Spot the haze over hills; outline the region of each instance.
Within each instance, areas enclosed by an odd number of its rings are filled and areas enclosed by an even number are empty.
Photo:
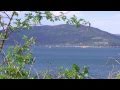
[[[26,36],[32,37],[32,36],[36,38],[36,45],[44,46],[46,45],[50,46],[48,45],[56,46],[54,45],[69,46],[120,46],[120,36],[118,35],[111,34],[107,32],[101,30],[97,28],[91,27],[86,26],[82,25],[81,26],[77,28],[76,26],[65,24],[60,24],[62,25],[48,26],[49,25],[41,26],[34,26],[29,30],[20,30],[12,34],[9,39],[6,43],[7,44],[13,44],[15,39],[17,41],[18,41],[22,43],[24,41],[20,38],[24,35],[28,35]]]

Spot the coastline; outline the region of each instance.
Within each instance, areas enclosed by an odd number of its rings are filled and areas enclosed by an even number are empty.
[[[53,48],[120,48],[120,46],[73,46],[61,45],[43,45],[41,46],[40,44],[39,48],[40,47]]]

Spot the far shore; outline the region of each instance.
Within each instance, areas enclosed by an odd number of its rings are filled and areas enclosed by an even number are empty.
[[[70,47],[77,48],[120,48],[120,46],[69,46],[57,45],[46,45],[42,46],[39,47],[43,47],[52,48],[56,47],[57,48],[62,47],[66,48]]]
[[[68,45],[34,45],[40,47],[53,48],[120,48],[120,46],[82,46],[72,45],[74,46],[70,45],[72,46]],[[15,46],[13,45],[4,45],[8,47],[9,46]]]

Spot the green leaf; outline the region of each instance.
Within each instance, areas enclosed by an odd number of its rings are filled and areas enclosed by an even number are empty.
[[[80,69],[78,65],[74,64],[72,66],[73,71],[74,70],[76,70],[76,72],[79,72]]]

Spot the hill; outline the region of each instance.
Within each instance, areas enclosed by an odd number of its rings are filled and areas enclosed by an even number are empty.
[[[32,36],[36,38],[36,44],[42,46],[49,45],[53,45],[53,46],[57,45],[66,46],[120,46],[120,36],[119,36],[112,34],[109,33],[101,30],[97,28],[91,27],[86,26],[82,25],[78,28],[72,25],[64,24],[60,24],[62,25],[48,26],[49,25],[41,26],[34,26],[29,30],[20,30],[12,34],[6,44],[13,44],[15,39],[17,41],[18,41],[22,43],[24,41],[20,38],[24,35],[26,35],[30,37]]]

